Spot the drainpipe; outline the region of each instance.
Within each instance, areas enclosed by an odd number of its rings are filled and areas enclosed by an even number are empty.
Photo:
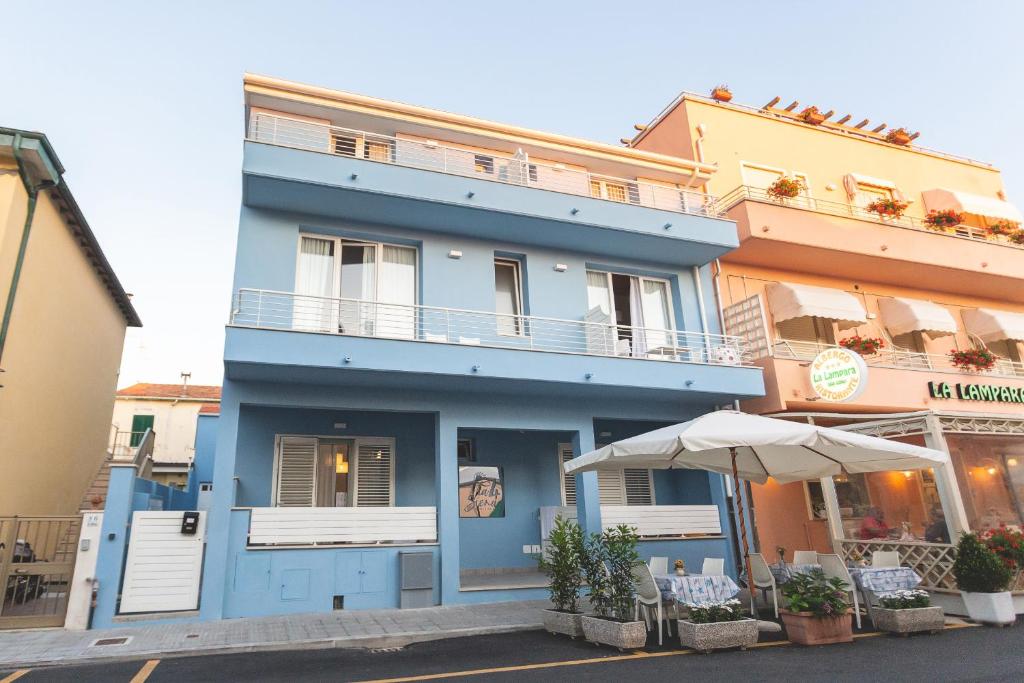
[[[701,327],[704,337],[707,356],[710,362],[712,347],[709,333],[705,303],[703,296],[699,266],[692,266],[692,271],[698,303]]]
[[[43,181],[37,185],[33,185],[26,170],[21,150],[22,138],[21,134],[15,134],[12,149],[20,177],[28,197],[27,211],[14,269],[0,328],[0,361],[2,361],[3,354],[11,320],[15,298],[26,253],[39,191],[56,185],[51,181]]]

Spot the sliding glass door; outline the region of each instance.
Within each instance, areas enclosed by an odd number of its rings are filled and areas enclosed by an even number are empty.
[[[644,357],[650,354],[664,354],[673,348],[674,327],[671,298],[667,281],[653,278],[605,272],[587,271],[588,312],[586,318],[588,324],[587,339],[588,350],[599,353],[604,346],[609,354]],[[606,328],[608,337],[603,336]]]

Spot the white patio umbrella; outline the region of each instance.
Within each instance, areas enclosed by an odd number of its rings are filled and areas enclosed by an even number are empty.
[[[895,441],[797,422],[724,410],[706,414],[687,422],[666,427],[616,442],[566,462],[564,468],[566,473],[632,468],[645,469],[698,469],[733,475],[734,481],[734,502],[739,522],[748,578],[751,574],[745,517],[742,513],[742,497],[738,478],[764,484],[770,477],[781,483],[817,479],[842,473],[861,473],[881,471],[924,469],[948,462],[948,456],[944,452]]]

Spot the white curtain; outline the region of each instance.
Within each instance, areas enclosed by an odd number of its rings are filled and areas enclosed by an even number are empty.
[[[630,277],[630,309],[633,355],[639,357],[646,354],[648,347],[645,333],[646,321],[644,314],[644,298],[642,292],[640,278]]]
[[[670,333],[664,331],[671,328],[666,283],[654,280],[640,279],[642,320],[645,330],[643,335],[645,342],[646,349],[653,349],[672,346]]]
[[[293,326],[299,329],[314,330],[331,330],[333,305],[329,299],[333,294],[334,260],[334,240],[302,237],[301,242],[298,269],[298,295],[293,306]]]
[[[379,303],[377,314],[377,334],[390,337],[413,338],[415,329],[416,255],[415,249],[388,245],[383,245],[378,299]]]
[[[600,308],[603,313],[608,316],[610,321],[611,310],[609,280],[608,274],[601,272],[587,271],[587,280],[588,308],[592,309],[596,307]]]
[[[606,355],[613,355],[617,354],[616,345],[617,336],[611,316],[611,293],[609,283],[609,275],[603,272],[587,271],[588,312],[585,318],[586,324],[586,345],[588,352]]]

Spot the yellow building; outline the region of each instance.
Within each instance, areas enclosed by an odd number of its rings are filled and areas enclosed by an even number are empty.
[[[65,515],[78,511],[84,493],[103,462],[107,452],[116,383],[126,327],[142,325],[62,176],[63,167],[44,134],[0,128],[0,355],[0,515]]]

